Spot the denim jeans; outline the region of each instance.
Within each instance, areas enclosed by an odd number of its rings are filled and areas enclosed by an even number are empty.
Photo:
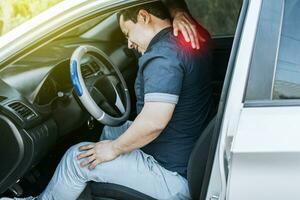
[[[145,154],[142,150],[138,149],[128,153],[119,156],[114,160],[97,165],[95,169],[91,170],[86,167],[80,167],[80,162],[83,160],[78,161],[76,157],[79,153],[78,148],[83,145],[90,144],[87,142],[83,142],[71,147],[65,154],[61,160],[52,178],[44,192],[37,197],[38,200],[76,200],[86,186],[88,181],[112,183],[126,186],[158,199],[190,199],[187,180],[181,176],[176,172],[172,172],[162,167],[151,155]],[[112,140],[118,137],[125,132],[132,122],[128,121],[120,127],[111,127],[105,126],[100,139],[103,140]]]

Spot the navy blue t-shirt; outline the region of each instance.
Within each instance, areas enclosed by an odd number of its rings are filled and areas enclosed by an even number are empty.
[[[188,160],[194,144],[205,127],[212,107],[212,93],[210,71],[210,53],[206,45],[202,45],[200,50],[195,50],[173,35],[172,28],[165,28],[156,35],[151,41],[144,55],[139,58],[139,67],[135,85],[135,91],[137,98],[137,114],[141,111],[145,102],[164,102],[176,104],[173,115],[167,126],[159,136],[153,141],[141,149],[146,153],[152,155],[162,166],[171,171],[177,172],[186,178]]]

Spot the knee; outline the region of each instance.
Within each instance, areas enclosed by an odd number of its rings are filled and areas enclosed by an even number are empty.
[[[74,164],[75,165],[79,163],[77,159],[77,155],[80,154],[81,151],[79,149],[80,146],[86,145],[92,143],[90,142],[80,142],[82,143],[77,143],[79,144],[74,145],[67,150],[63,158],[63,160],[64,160],[70,164]]]
[[[79,160],[77,159],[77,155],[81,152],[79,149],[79,147],[85,145],[90,144],[90,142],[82,142],[71,147],[66,151],[57,168],[57,174],[58,172],[59,176],[63,178],[63,180],[68,181],[66,182],[71,183],[75,180],[73,179],[80,180],[86,180],[86,171],[88,171],[83,169],[80,165],[81,160]]]

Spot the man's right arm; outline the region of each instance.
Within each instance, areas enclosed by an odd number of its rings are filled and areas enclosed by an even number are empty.
[[[172,18],[174,18],[176,13],[180,11],[187,12],[188,12],[187,6],[184,0],[160,0],[166,5],[167,5],[169,11]]]

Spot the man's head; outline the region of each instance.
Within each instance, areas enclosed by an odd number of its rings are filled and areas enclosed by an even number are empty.
[[[146,50],[150,42],[155,35],[161,30],[167,27],[171,26],[171,24],[168,12],[164,6],[160,2],[155,4],[146,4],[120,11],[118,14],[118,19],[121,29],[125,36],[128,40],[128,47],[136,49],[139,52],[143,54]]]

